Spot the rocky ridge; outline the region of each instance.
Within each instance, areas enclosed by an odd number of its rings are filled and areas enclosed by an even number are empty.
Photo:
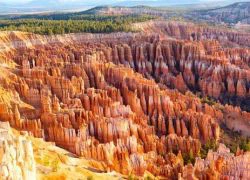
[[[187,17],[188,17],[195,20],[212,22],[213,23],[226,23],[230,24],[230,23],[234,24],[241,23],[249,24],[250,22],[250,3],[248,2],[237,2],[235,3],[224,7],[211,9],[207,10],[201,10],[195,11],[187,15]]]

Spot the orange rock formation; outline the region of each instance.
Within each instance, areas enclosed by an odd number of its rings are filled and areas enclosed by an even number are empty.
[[[106,35],[97,35],[85,34],[49,37],[18,33],[3,34],[2,43],[5,48],[1,52],[2,61],[14,64],[16,68],[9,68],[4,78],[1,78],[1,87],[10,93],[11,99],[7,107],[4,97],[0,103],[0,121],[9,121],[11,126],[19,130],[26,130],[36,137],[42,138],[47,141],[55,142],[57,146],[61,147],[81,157],[89,158],[104,162],[107,166],[107,171],[114,170],[126,175],[133,173],[141,177],[147,170],[154,175],[169,178],[174,178],[181,174],[185,179],[196,167],[186,166],[183,170],[183,161],[181,154],[192,151],[195,156],[199,154],[201,145],[211,139],[219,140],[220,134],[219,124],[223,122],[227,124],[232,128],[232,122],[237,121],[235,117],[240,117],[245,124],[234,128],[249,135],[249,127],[250,117],[248,113],[229,105],[223,106],[210,105],[203,102],[189,91],[200,92],[202,96],[209,96],[226,103],[234,99],[243,106],[249,99],[249,54],[248,49],[240,48],[236,49],[232,48],[224,50],[219,40],[198,39],[194,40],[162,40],[157,36],[153,35],[127,34],[122,33]],[[217,171],[225,176],[230,175],[223,171]],[[189,32],[184,25],[181,31]],[[217,157],[207,161],[217,161]],[[205,171],[205,167],[199,171]]]

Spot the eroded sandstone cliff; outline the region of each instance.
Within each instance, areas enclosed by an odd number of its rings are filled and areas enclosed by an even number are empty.
[[[229,149],[224,146],[226,145],[220,144],[218,150],[215,152],[210,151],[207,156],[205,160],[198,158],[197,157],[194,167],[191,165],[186,166],[183,171],[183,172],[184,173],[179,175],[179,179],[187,179],[191,177],[193,178],[191,179],[249,179],[250,177],[249,168],[250,164],[249,161],[250,157],[250,153],[249,152],[241,154],[236,156],[231,153]]]
[[[36,167],[33,152],[32,145],[30,141],[29,141],[24,137],[18,136],[20,137],[13,136],[10,131],[11,131],[10,127],[8,122],[4,123],[0,122],[0,173],[1,179],[36,179]]]
[[[220,137],[220,124],[224,123],[248,136],[250,117],[249,113],[230,105],[224,106],[218,103],[212,104],[206,103],[190,91],[199,92],[202,97],[209,96],[224,103],[238,104],[249,109],[249,55],[248,49],[240,48],[225,48],[218,39],[214,40],[206,39],[188,40],[184,38],[178,39],[162,39],[156,35],[128,34],[122,33],[101,35],[81,34],[49,37],[13,32],[3,34],[1,40],[4,48],[1,52],[2,69],[7,71],[1,75],[1,85],[2,93],[0,105],[0,121],[8,121],[10,125],[20,131],[24,130],[37,137],[50,141],[80,157],[96,160],[105,163],[105,172],[114,170],[125,175],[134,174],[142,177],[145,172],[149,172],[156,176],[174,179],[181,175],[185,176],[186,171],[184,167],[182,155],[192,152],[195,156],[199,156],[201,145],[210,140],[218,141]],[[211,163],[217,160],[213,159]]]

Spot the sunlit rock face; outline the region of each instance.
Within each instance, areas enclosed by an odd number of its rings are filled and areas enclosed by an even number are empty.
[[[231,30],[221,27],[223,28],[212,27],[207,25],[203,25],[186,22],[167,21],[152,21],[150,22],[137,23],[133,26],[137,29],[144,31],[144,33],[150,34],[155,33],[159,34],[161,38],[172,37],[179,39],[183,39],[191,41],[217,40],[218,41],[224,46],[233,47],[237,47],[242,46],[249,47],[250,45],[249,37],[249,33],[245,32],[240,32],[235,30]],[[208,47],[212,49],[213,49],[217,46],[212,46],[214,47]]]
[[[8,122],[0,122],[0,174],[1,178],[6,179],[25,179],[35,180],[36,178],[36,167],[33,152],[33,150],[31,142],[24,137],[19,136],[17,137],[12,134],[11,131],[10,127]]]
[[[1,90],[8,93],[0,99],[0,121],[8,121],[10,125],[18,130],[24,130],[36,137],[42,138],[47,141],[54,141],[56,145],[84,158],[97,160],[104,163],[107,171],[116,171],[126,175],[133,174],[141,176],[147,171],[156,176],[161,176],[167,178],[185,177],[185,173],[192,173],[193,167],[189,166],[184,167],[182,155],[191,152],[197,157],[200,152],[201,145],[212,139],[218,141],[220,137],[220,123],[225,123],[230,127],[249,135],[249,113],[229,105],[210,105],[205,103],[192,92],[199,92],[202,97],[208,96],[225,103],[235,99],[242,107],[249,99],[249,54],[248,49],[241,48],[224,50],[219,40],[190,40],[162,39],[158,36],[152,35],[132,34],[121,33],[102,35],[87,35],[83,34],[49,37],[18,33],[4,34],[2,41],[6,48],[1,51],[2,61],[7,62],[6,73],[1,78]]]
[[[209,152],[206,159],[205,160],[198,158],[197,158],[194,166],[190,165],[185,167],[182,174],[179,175],[180,179],[189,179],[187,178],[192,177],[195,179],[219,179],[217,178],[226,179],[250,179],[249,168],[250,163],[249,162],[250,154],[249,152],[235,156],[235,155],[229,152],[231,151],[222,144],[220,144],[218,150],[215,152],[209,151]],[[195,173],[198,172],[200,173]]]

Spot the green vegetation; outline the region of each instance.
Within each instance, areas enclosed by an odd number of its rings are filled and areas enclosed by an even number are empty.
[[[238,148],[239,148],[244,151],[250,151],[250,138],[242,136],[240,132],[235,132],[229,129],[224,125],[221,126],[223,131],[221,137],[221,141],[229,148],[232,153],[236,153],[237,149]]]
[[[203,159],[205,159],[207,156],[209,150],[216,151],[218,147],[218,145],[214,139],[212,139],[206,142],[206,143],[202,145],[200,152],[200,157]]]
[[[250,138],[242,136],[241,133],[237,132],[235,132],[229,129],[223,124],[221,126],[222,130],[221,134],[220,143],[222,143],[226,145],[230,150],[232,153],[236,153],[236,152],[238,148],[244,151],[250,151]],[[209,151],[210,150],[215,151],[213,152],[217,151],[218,147],[219,144],[213,139],[211,139],[201,146],[201,149],[199,155],[202,159],[205,159],[206,158]],[[186,153],[182,154],[184,162],[184,164],[190,164],[188,163],[194,164],[195,162],[195,156],[191,150],[189,153]]]
[[[182,157],[183,156],[184,163],[185,165],[190,164],[190,163],[194,165],[195,161],[195,157],[192,151],[192,150],[187,153],[183,153]]]
[[[22,31],[48,35],[57,34],[86,32],[91,33],[102,33],[121,32],[125,32],[132,31],[131,24],[137,22],[141,22],[149,20],[153,18],[152,16],[142,15],[137,15],[115,16],[110,16],[82,15],[80,16],[73,16],[76,18],[70,19],[66,17],[56,18],[52,18],[52,20],[48,19],[41,19],[37,16],[39,18],[33,19],[24,19],[0,20],[0,31]],[[61,19],[59,20],[53,20],[55,19]]]
[[[204,103],[205,103],[211,106],[216,104],[216,103],[212,98],[208,97],[203,97],[202,99],[201,97],[201,102]]]
[[[133,174],[129,174],[128,176],[128,180],[137,180],[138,178]]]
[[[245,151],[250,151],[250,139],[245,137],[242,137],[239,144],[240,149],[241,149]]]

